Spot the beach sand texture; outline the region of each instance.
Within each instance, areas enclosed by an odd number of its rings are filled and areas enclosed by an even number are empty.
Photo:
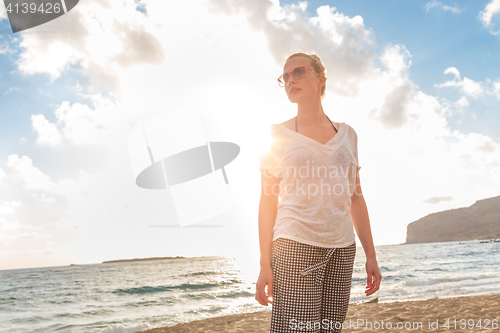
[[[492,325],[495,319],[498,326],[500,319],[500,293],[486,295],[457,297],[442,299],[433,299],[429,300],[387,303],[369,303],[350,305],[346,319],[345,328],[349,322],[360,324],[357,328],[353,326],[349,329],[343,329],[342,332],[470,332],[500,332],[500,327]],[[271,311],[262,311],[252,313],[240,314],[218,317],[144,331],[142,333],[214,333],[218,332],[229,333],[244,332],[269,333],[270,327]],[[312,332],[312,330],[296,329],[295,332]],[[372,329],[368,326],[367,321],[372,322]],[[392,323],[392,328],[387,328],[388,322]],[[401,329],[396,328],[397,323],[401,323]],[[484,327],[489,319],[489,327]],[[414,325],[414,328],[409,328],[408,325]],[[448,327],[444,326],[448,319]],[[469,327],[474,322],[474,328]],[[420,321],[421,329],[417,326]],[[365,322],[362,326],[361,319]],[[430,329],[429,322],[433,325]],[[406,323],[407,329],[403,328]],[[482,325],[481,329],[478,323]]]

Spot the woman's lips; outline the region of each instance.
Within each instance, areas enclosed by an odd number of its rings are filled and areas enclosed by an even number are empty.
[[[290,94],[294,93],[296,91],[301,90],[298,88],[293,88],[290,92]]]

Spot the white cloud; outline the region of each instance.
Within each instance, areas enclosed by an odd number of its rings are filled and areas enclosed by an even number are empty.
[[[56,202],[55,198],[51,196],[48,196],[44,193],[42,193],[40,200],[41,203],[46,204],[51,204]]]
[[[6,9],[3,1],[1,1],[0,4],[0,21],[8,18],[7,14]]]
[[[426,203],[435,204],[445,201],[451,201],[454,199],[450,196],[437,196],[439,197],[434,197],[423,199],[421,200]]]
[[[69,66],[78,64],[81,68],[81,73],[90,78],[92,85],[97,91],[115,89],[119,81],[118,76],[121,69],[140,64],[160,64],[164,58],[163,49],[157,38],[149,31],[155,29],[155,23],[135,9],[136,5],[135,1],[118,1],[109,6],[107,2],[91,0],[81,2],[69,13],[45,24],[31,29],[33,32],[40,31],[58,31],[54,34],[21,34],[22,41],[19,46],[24,49],[21,54],[18,67],[22,72],[28,74],[45,73],[49,74],[52,81],[59,77]]]
[[[438,9],[445,11],[450,11],[456,14],[460,14],[465,8],[458,8],[457,6],[453,6],[443,5],[442,3],[438,2],[435,0],[434,0],[431,2],[426,3],[424,7],[426,10],[426,12],[429,12],[430,10],[435,8]]]
[[[45,238],[50,238],[54,235],[44,232],[38,232],[34,231],[36,232],[26,232],[19,234],[18,238],[36,239]]]
[[[4,45],[0,45],[0,54],[10,54],[14,53],[14,49],[13,51],[7,44],[2,44]]]
[[[13,201],[11,202],[4,202],[4,203],[0,205],[0,215],[9,215],[14,213],[16,209],[22,206],[22,203],[19,201]]]
[[[454,74],[456,79],[459,80],[461,80],[460,73],[457,68],[453,67],[449,67],[451,68],[447,68],[444,72],[445,75],[450,73]]]
[[[453,103],[454,106],[458,109],[464,109],[468,107],[470,103],[469,102],[465,96],[462,96],[460,99]]]
[[[11,176],[13,180],[23,185],[26,189],[35,190],[54,190],[57,185],[50,181],[49,177],[42,172],[37,168],[33,166],[32,161],[29,157],[25,156],[19,158],[18,154],[13,154],[8,156],[7,164],[12,170]]]
[[[460,146],[464,147],[463,156],[467,153],[471,154],[471,157],[474,151],[478,151],[477,157],[482,158],[486,157],[492,154],[500,154],[499,146],[500,148],[500,143],[499,141],[485,135],[477,133],[469,133],[466,138]]]
[[[460,72],[455,67],[451,67],[445,70],[444,74],[452,74],[456,76],[454,80],[447,81],[441,84],[437,84],[434,86],[438,88],[449,87],[453,87],[460,88],[461,92],[466,95],[476,99],[484,95],[484,90],[483,85],[479,82],[474,81],[466,77],[462,79],[460,77]]]
[[[493,88],[492,92],[500,101],[500,80],[497,81],[493,83]]]
[[[470,97],[476,99],[485,95],[495,96],[500,100],[500,80],[492,81],[488,78],[485,79],[484,82],[477,82],[473,80],[466,77],[462,79],[460,73],[458,69],[454,67],[450,67],[445,70],[443,74],[453,74],[456,79],[433,85],[438,88],[448,87],[452,87],[459,88],[461,92],[465,95]],[[462,96],[460,100],[454,103],[455,106],[459,108],[464,108],[469,106],[469,103],[465,96]]]
[[[489,28],[491,33],[494,35],[500,35],[500,30],[496,31],[494,29],[494,25],[492,22],[493,17],[499,14],[500,14],[500,0],[491,0],[491,2],[487,4],[484,10],[479,13],[479,17],[485,27]]]
[[[491,25],[491,23],[493,16],[499,14],[500,12],[500,0],[491,0],[486,6],[484,10],[480,12],[480,18],[483,23],[484,26],[487,27]]]
[[[336,7],[331,7],[327,5],[317,8],[317,16],[309,17],[304,11],[304,5],[286,5],[277,10],[279,3],[270,1],[260,2],[240,0],[210,0],[208,4],[210,11],[217,14],[236,15],[240,12],[244,12],[250,26],[254,31],[263,32],[267,40],[267,47],[280,67],[288,55],[294,52],[302,52],[306,50],[312,50],[322,55],[322,59],[328,66],[328,70],[332,75],[328,76],[328,86],[334,91],[345,94],[352,94],[356,92],[358,80],[369,73],[376,55],[375,49],[377,45],[374,33],[364,27],[362,16],[349,17],[337,11]],[[261,15],[265,12],[269,15]]]
[[[76,103],[70,106],[69,102],[65,101],[56,109],[55,114],[58,124],[61,128],[62,135],[71,142],[76,144],[89,143],[99,143],[104,142],[107,135],[108,128],[105,123],[105,116],[109,113],[106,107],[102,107],[99,112],[91,110],[87,105]],[[118,116],[117,114],[113,114],[114,117]]]
[[[0,233],[0,237],[3,236],[4,236],[4,232],[7,231],[21,229],[22,227],[17,219],[9,222],[8,220],[2,217],[0,217],[0,231],[2,231],[2,233]],[[12,236],[8,238],[14,238],[16,237]]]
[[[378,108],[373,109],[369,115],[371,119],[380,121],[386,128],[395,128],[402,127],[408,120],[408,105],[411,103],[414,93],[409,77],[408,70],[411,65],[411,55],[404,45],[387,45],[380,59],[387,69],[378,79],[383,91],[385,92],[385,98],[382,105]]]
[[[42,115],[32,115],[31,119],[33,129],[38,133],[37,144],[58,145],[62,143],[71,144],[102,144],[108,142],[110,135],[115,127],[123,126],[123,120],[127,118],[121,118],[119,111],[113,103],[98,96],[89,96],[99,111],[92,110],[88,105],[77,103],[71,104],[67,101],[63,102],[58,106],[54,112],[56,123],[51,123]]]
[[[37,144],[44,145],[44,144],[55,145],[59,144],[61,141],[61,136],[55,124],[50,123],[43,115],[39,114],[39,115],[31,115],[32,127],[33,129],[38,135],[36,142]]]
[[[477,98],[483,95],[484,92],[481,83],[472,80],[468,78],[464,77],[462,85],[462,89],[463,93],[474,98]]]
[[[385,48],[384,52],[380,58],[382,62],[388,69],[388,73],[392,78],[396,80],[395,84],[400,84],[404,82],[408,79],[408,70],[411,66],[411,62],[410,58],[413,57],[404,45],[392,45],[388,44]]]
[[[1,186],[2,182],[6,175],[2,168],[0,168],[0,184]]]
[[[4,92],[4,95],[6,95],[15,91],[19,91],[21,90],[17,87],[12,87],[8,89]]]

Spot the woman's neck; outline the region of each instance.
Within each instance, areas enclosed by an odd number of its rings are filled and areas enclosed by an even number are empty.
[[[331,125],[327,118],[322,107],[321,100],[317,103],[308,103],[307,105],[301,104],[298,105],[297,120],[298,124],[303,126],[312,127],[319,127],[322,125]]]

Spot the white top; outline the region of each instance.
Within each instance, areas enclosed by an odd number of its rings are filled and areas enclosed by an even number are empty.
[[[279,195],[278,210],[273,230],[273,241],[281,237],[290,239],[310,245],[330,248],[348,246],[355,242],[355,237],[350,213],[351,199],[354,190],[356,177],[356,171],[359,166],[357,150],[357,135],[352,127],[344,123],[339,123],[338,133],[324,145],[302,134],[286,128],[284,124],[271,124],[270,131],[272,141],[268,151],[261,155],[259,171],[266,169],[275,177],[282,178],[277,189],[270,190]]]

